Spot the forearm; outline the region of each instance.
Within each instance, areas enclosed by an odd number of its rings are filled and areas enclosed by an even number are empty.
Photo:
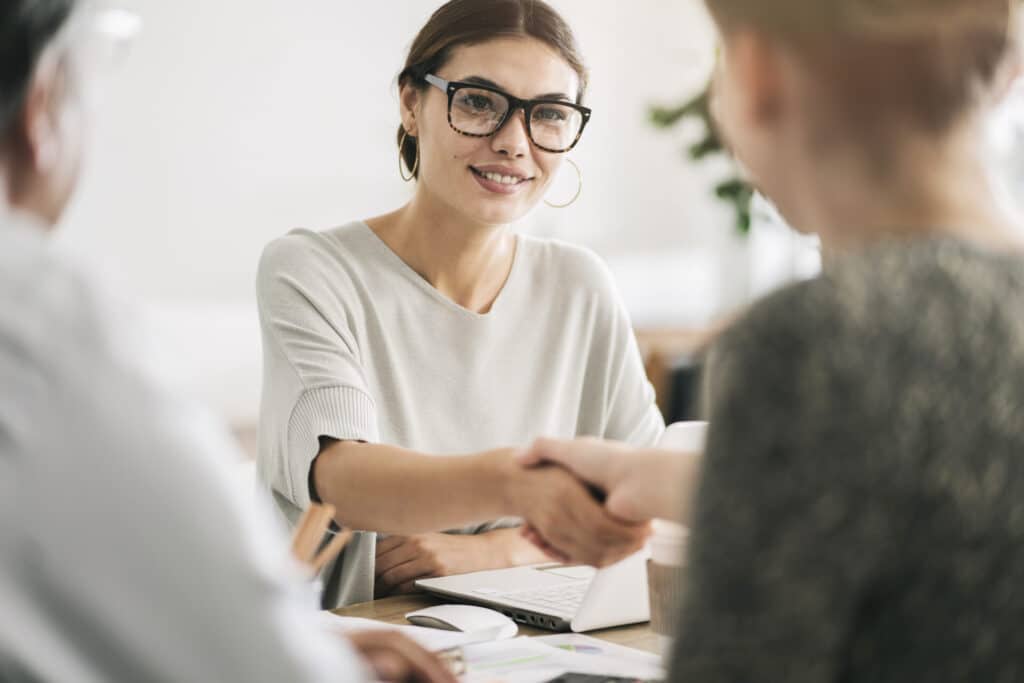
[[[336,442],[324,448],[313,465],[313,479],[318,494],[324,502],[335,505],[337,522],[351,528],[407,535],[453,528],[516,514],[508,500],[505,487],[507,473],[513,468],[510,451],[495,451],[463,456],[440,456],[426,455],[391,446],[348,442]]]

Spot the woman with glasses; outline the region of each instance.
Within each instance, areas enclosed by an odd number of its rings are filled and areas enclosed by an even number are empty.
[[[641,546],[647,526],[622,523],[604,512],[585,487],[558,468],[527,472],[514,463],[515,450],[539,435],[606,437],[644,446],[655,443],[663,428],[626,313],[603,263],[584,249],[516,234],[514,224],[538,205],[584,133],[592,112],[582,104],[588,76],[569,26],[540,0],[453,0],[437,10],[415,40],[399,80],[401,125],[397,136],[400,171],[417,186],[412,201],[392,213],[323,232],[297,231],[269,245],[262,259],[258,284],[265,359],[260,467],[280,506],[293,522],[312,499],[335,504],[338,524],[362,531],[328,575],[324,603],[333,606],[412,589],[419,578],[545,561],[514,527],[528,513],[539,533],[595,565]]]

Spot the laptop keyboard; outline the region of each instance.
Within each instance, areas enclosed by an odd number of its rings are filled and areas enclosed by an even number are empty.
[[[551,588],[535,589],[525,591],[503,594],[504,599],[519,603],[530,609],[561,615],[574,615],[578,610],[590,585],[590,581],[584,581]]]

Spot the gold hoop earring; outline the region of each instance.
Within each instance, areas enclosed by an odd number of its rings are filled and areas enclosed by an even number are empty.
[[[416,146],[416,157],[412,168],[407,178],[404,172],[404,149],[406,141],[410,137],[408,133],[403,131],[403,135],[399,144],[399,167],[400,175],[405,182],[409,182],[416,178],[416,174],[418,170],[420,159],[420,155],[418,142]]]
[[[575,169],[578,177],[578,188],[574,196],[569,202],[562,204],[555,204],[545,200],[545,204],[553,208],[560,209],[569,207],[577,201],[581,194],[583,189],[583,176],[580,168],[571,158],[567,158],[564,160]]]

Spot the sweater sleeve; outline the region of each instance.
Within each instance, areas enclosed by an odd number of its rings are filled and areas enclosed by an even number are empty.
[[[324,247],[304,233],[294,233],[269,245],[261,260],[257,281],[257,295],[263,342],[264,366],[260,434],[260,471],[273,489],[303,510],[310,504],[309,471],[320,449],[320,437],[365,442],[378,442],[377,410],[366,381],[346,299],[344,274],[336,272],[322,251]]]
[[[891,506],[887,505],[884,476],[870,469],[883,459],[869,457],[868,449],[878,448],[868,415],[856,399],[863,374],[851,371],[850,337],[841,330],[842,322],[826,305],[801,308],[796,296],[784,296],[759,307],[725,336],[714,352],[709,369],[710,429],[689,551],[686,596],[674,658],[672,680],[748,683],[784,681],[799,683],[837,680],[849,631],[856,622],[870,581],[892,549]]]
[[[598,321],[589,369],[593,377],[601,377],[600,387],[604,393],[603,430],[598,436],[605,439],[624,442],[637,447],[650,447],[657,443],[665,429],[664,418],[657,404],[654,389],[647,376],[630,316],[608,267],[595,256],[591,256],[582,278],[586,278],[598,299]]]

